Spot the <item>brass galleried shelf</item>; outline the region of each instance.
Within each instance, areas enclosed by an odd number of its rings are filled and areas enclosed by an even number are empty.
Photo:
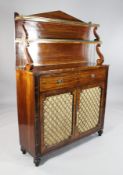
[[[101,41],[91,40],[82,40],[68,39],[42,39],[30,40],[26,39],[16,38],[15,42],[18,43],[72,43],[70,44],[74,43],[78,44],[76,43],[90,44],[101,44],[102,42]]]

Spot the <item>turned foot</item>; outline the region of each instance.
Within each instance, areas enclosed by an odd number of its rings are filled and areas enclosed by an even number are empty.
[[[22,148],[21,147],[21,152],[24,154],[26,154],[26,150]]]
[[[37,158],[34,158],[34,162],[35,166],[39,166],[40,162],[40,158],[39,157],[35,157]]]
[[[101,136],[103,134],[103,130],[99,130],[98,132],[98,136]]]

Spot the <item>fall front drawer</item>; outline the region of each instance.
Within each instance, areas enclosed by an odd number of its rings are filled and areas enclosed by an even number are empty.
[[[79,85],[83,86],[82,85],[92,84],[96,82],[100,82],[105,80],[106,78],[106,69],[104,68],[100,68],[96,69],[91,69],[87,71],[86,70],[78,72],[68,73],[57,74],[49,75],[45,75],[41,76],[40,81],[40,91],[42,92],[50,90],[50,91],[52,90],[71,87],[71,88]]]

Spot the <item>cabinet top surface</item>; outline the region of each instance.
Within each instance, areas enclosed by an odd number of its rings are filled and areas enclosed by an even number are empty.
[[[88,63],[85,65],[83,65],[83,63],[81,64],[75,64],[71,65],[73,64],[66,65],[62,66],[64,65],[54,66],[47,66],[41,67],[43,66],[39,67],[41,66],[35,66],[33,70],[33,73],[36,74],[38,73],[39,75],[52,74],[68,73],[70,73],[71,74],[71,78],[72,77],[72,73],[76,72],[85,71],[103,68],[108,68],[109,66],[110,65],[105,65],[97,66],[96,64],[92,64]]]

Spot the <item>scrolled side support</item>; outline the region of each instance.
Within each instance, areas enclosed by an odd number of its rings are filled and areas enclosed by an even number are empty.
[[[25,34],[25,38],[27,42],[25,43],[24,50],[26,57],[28,61],[28,64],[26,64],[25,69],[28,70],[28,71],[33,69],[33,61],[28,49],[29,47],[28,37],[28,33],[25,26],[25,22],[23,22],[22,26]]]
[[[97,31],[98,27],[96,27],[98,26],[94,27],[93,32],[95,37],[95,41],[100,41],[100,37],[97,33]]]
[[[99,56],[96,62],[98,66],[99,65],[102,65],[104,61],[104,57],[99,48],[100,46],[101,48],[101,44],[99,42],[96,46],[96,51],[98,56]],[[95,38],[96,36],[95,41],[100,41],[100,37],[97,33],[97,27],[98,26],[94,27],[93,31]]]
[[[96,47],[96,51],[99,57],[98,58],[96,62],[97,62],[97,65],[102,65],[104,61],[104,57],[102,53],[100,51],[99,47],[101,47],[101,44],[97,44]]]

